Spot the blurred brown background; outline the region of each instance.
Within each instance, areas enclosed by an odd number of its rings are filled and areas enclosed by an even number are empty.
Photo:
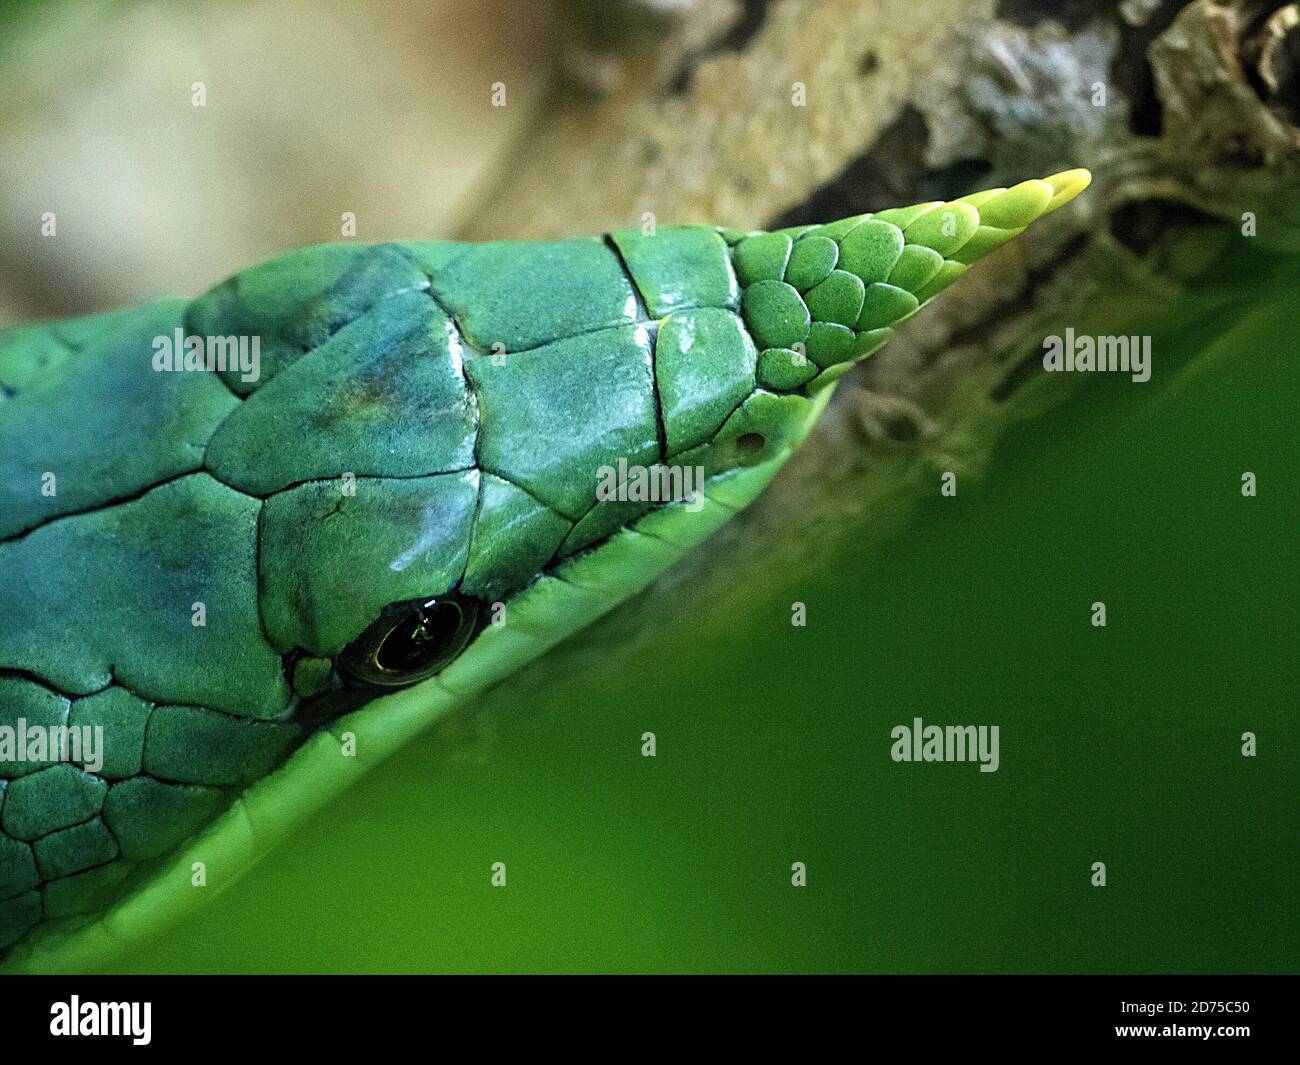
[[[278,0],[274,3],[64,1],[4,7],[0,69],[0,324],[111,307],[163,294],[194,295],[230,273],[287,247],[339,238],[342,212],[358,215],[357,239],[436,238],[453,233],[506,166],[511,145],[538,112],[554,65],[551,5],[503,0],[406,0],[362,5],[339,1]],[[490,107],[490,85],[499,80],[508,86],[508,107]],[[40,238],[40,217],[46,210],[56,212],[57,238]],[[206,106],[192,105],[192,84],[206,88]]]

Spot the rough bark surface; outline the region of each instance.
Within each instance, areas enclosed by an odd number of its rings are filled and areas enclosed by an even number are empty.
[[[901,528],[916,500],[937,492],[942,471],[955,471],[962,483],[984,471],[1007,428],[1063,403],[1079,382],[1041,371],[1042,337],[1061,328],[1123,335],[1148,332],[1213,312],[1242,293],[1203,282],[1233,254],[1247,211],[1256,219],[1258,245],[1291,252],[1300,248],[1297,5],[1216,0],[1000,0],[883,0],[869,4],[840,0],[657,5],[621,52],[600,31],[570,45],[570,102],[520,147],[514,169],[463,235],[472,239],[542,237],[636,223],[650,210],[660,224],[706,220],[739,228],[770,228],[964,193],[1080,165],[1094,169],[1094,187],[1051,221],[994,255],[914,320],[888,348],[845,379],[818,431],[757,503],[638,600],[526,671],[526,676],[486,700],[487,713],[445,724],[442,734],[484,731],[518,691],[558,682],[578,668],[616,668],[656,626],[686,609],[693,625],[721,624],[730,611],[755,608],[772,570],[811,572],[850,537],[864,546]],[[806,88],[806,107],[791,106],[797,82]]]

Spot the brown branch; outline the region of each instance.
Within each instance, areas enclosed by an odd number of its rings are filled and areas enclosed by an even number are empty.
[[[694,624],[722,625],[742,595],[751,609],[771,570],[808,572],[833,556],[847,536],[866,544],[903,526],[916,500],[937,491],[941,471],[978,476],[1009,427],[1064,402],[1075,380],[1041,372],[1041,337],[1067,323],[1099,333],[1130,335],[1213,312],[1234,297],[1230,284],[1202,285],[1230,257],[1246,210],[1256,215],[1260,243],[1293,250],[1300,242],[1297,202],[1296,5],[1138,0],[1099,2],[892,0],[870,3],[774,2],[742,48],[711,50],[698,42],[717,38],[716,5],[699,5],[652,49],[639,43],[604,100],[571,103],[525,144],[516,165],[466,233],[470,238],[550,236],[635,223],[652,210],[660,223],[706,221],[741,228],[816,221],[923,199],[946,198],[1083,164],[1097,173],[1095,186],[1074,204],[974,269],[842,386],[813,438],[754,506],[637,600],[527,671],[526,687],[548,686],[576,668],[616,668],[643,634],[688,603]],[[807,85],[807,108],[792,108],[789,91],[796,80]],[[488,708],[512,706],[514,685],[487,700]]]

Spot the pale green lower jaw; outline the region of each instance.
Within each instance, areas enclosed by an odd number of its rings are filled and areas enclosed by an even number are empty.
[[[568,559],[507,603],[505,625],[488,626],[466,653],[434,679],[379,699],[336,721],[303,744],[283,765],[245,791],[227,810],[114,908],[94,919],[70,918],[42,924],[0,961],[0,972],[84,972],[109,966],[127,947],[159,933],[206,899],[225,890],[296,827],[429,726],[606,613],[651,582],[755,499],[810,431],[835,389],[827,386],[813,398],[803,431],[790,447],[760,465],[729,472],[706,483],[703,505],[694,513],[677,503],[649,512],[590,552]],[[204,866],[206,887],[193,887],[194,862]]]

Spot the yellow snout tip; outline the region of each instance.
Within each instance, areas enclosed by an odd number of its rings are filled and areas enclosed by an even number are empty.
[[[1090,185],[1092,178],[1091,172],[1084,168],[1075,168],[1043,178],[1044,182],[1052,187],[1053,195],[1044,212],[1048,213],[1069,202]]]

